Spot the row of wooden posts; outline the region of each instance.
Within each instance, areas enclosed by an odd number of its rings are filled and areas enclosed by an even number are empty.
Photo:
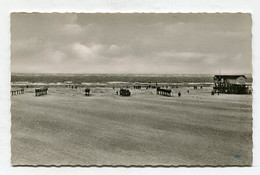
[[[194,86],[194,89],[198,89],[198,87],[196,86]],[[200,86],[200,89],[202,89],[202,86]]]
[[[141,85],[134,85],[134,89],[141,89]]]
[[[12,90],[11,93],[12,97],[14,95],[16,95],[24,94],[24,89],[21,89],[17,90]]]

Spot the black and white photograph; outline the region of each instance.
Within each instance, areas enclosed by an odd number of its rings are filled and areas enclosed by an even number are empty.
[[[78,166],[175,167],[179,166],[192,167],[229,167],[252,166],[253,156],[253,128],[252,105],[253,97],[252,78],[252,18],[250,13],[31,13],[15,12],[10,14],[11,56],[11,85],[10,90],[11,110],[11,166]]]

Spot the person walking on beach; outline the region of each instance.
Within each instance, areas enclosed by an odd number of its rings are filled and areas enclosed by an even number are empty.
[[[182,96],[181,95],[180,91],[178,94],[178,97]]]

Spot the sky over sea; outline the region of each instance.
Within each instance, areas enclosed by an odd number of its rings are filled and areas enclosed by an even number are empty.
[[[114,74],[118,73],[129,74],[216,74],[220,72],[223,74],[252,74],[251,45],[251,16],[248,14],[237,13],[237,14],[220,13],[216,14],[173,14],[104,14],[48,13],[13,13],[11,16],[11,69],[12,73],[75,73],[104,74],[109,73]]]

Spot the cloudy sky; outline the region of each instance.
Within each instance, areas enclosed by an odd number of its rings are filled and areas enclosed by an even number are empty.
[[[61,14],[55,13],[51,14],[25,13],[13,13],[11,16],[11,69],[13,73],[104,73],[165,74],[194,74],[209,73],[213,74],[218,73],[220,68],[222,74],[252,73],[251,58],[251,18],[249,14],[72,14],[67,13]]]

